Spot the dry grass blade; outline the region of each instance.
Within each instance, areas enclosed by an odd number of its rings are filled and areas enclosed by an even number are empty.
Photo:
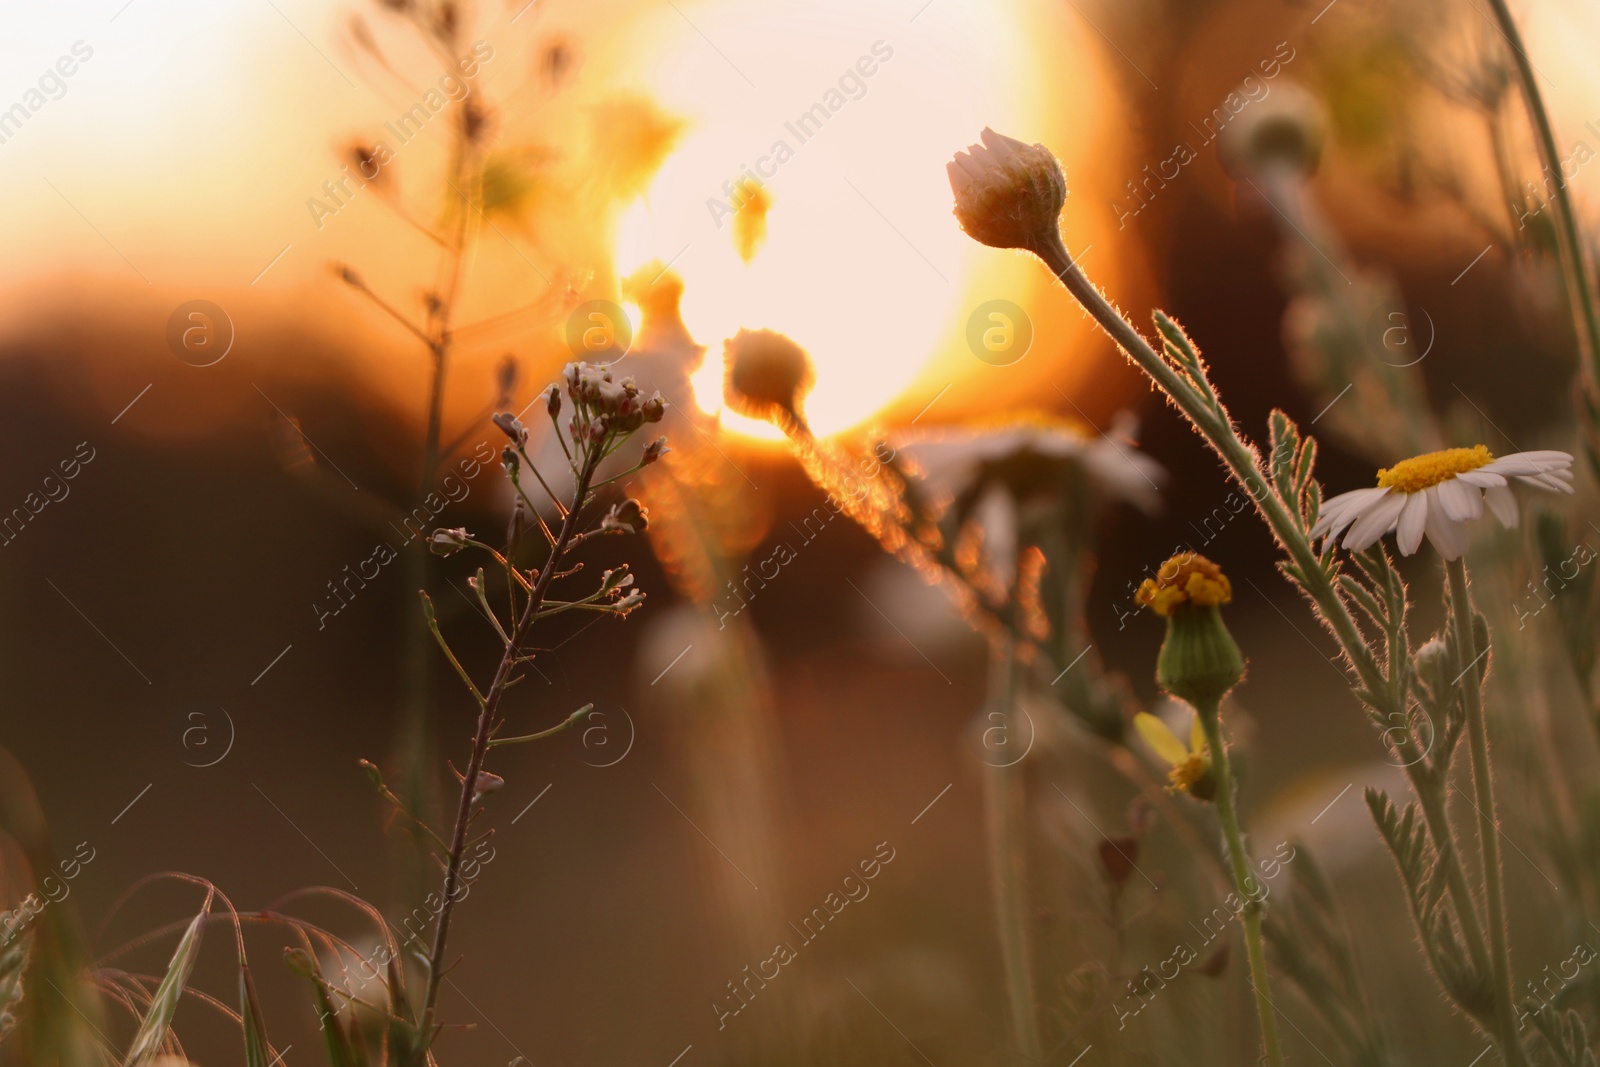
[[[153,995],[150,1009],[145,1016],[123,1062],[123,1067],[149,1067],[160,1053],[198,956],[204,925],[209,913],[211,896],[208,892],[205,905],[188,927],[180,940],[164,977]]]

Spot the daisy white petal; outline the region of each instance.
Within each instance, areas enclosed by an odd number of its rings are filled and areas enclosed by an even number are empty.
[[[1570,469],[1573,459],[1569,454],[1557,451],[1546,450],[1542,451],[1518,452],[1494,460],[1478,468],[1484,472],[1508,475],[1540,474],[1555,470]]]
[[[1428,500],[1428,511],[1426,525],[1426,533],[1429,541],[1445,560],[1458,559],[1465,551],[1468,541],[1465,525],[1449,520],[1437,498],[1437,486],[1423,491]]]
[[[1324,536],[1337,537],[1356,517],[1364,507],[1389,492],[1386,488],[1379,487],[1356,490],[1335,496],[1324,502],[1319,518],[1310,534],[1313,539]]]
[[[1517,476],[1517,480],[1526,484],[1556,492],[1573,493],[1575,488],[1552,472],[1528,476]]]
[[[1410,494],[1405,497],[1405,505],[1401,513],[1397,528],[1397,541],[1403,555],[1409,556],[1415,552],[1419,546],[1424,532],[1427,515],[1427,501],[1424,494]]]
[[[1447,518],[1456,522],[1463,522],[1475,520],[1481,516],[1483,508],[1481,491],[1461,483],[1457,478],[1451,478],[1434,487],[1435,492]]]
[[[1481,469],[1466,472],[1456,475],[1456,479],[1474,487],[1486,489],[1492,487],[1503,486],[1507,485],[1507,480],[1502,474]]]
[[[1485,496],[1489,508],[1505,528],[1515,528],[1518,524],[1518,511],[1514,495],[1508,486],[1497,486],[1486,489]]]
[[[1407,495],[1402,493],[1388,493],[1360,515],[1341,544],[1349,551],[1362,551],[1378,541],[1382,536],[1393,528],[1406,502]]]

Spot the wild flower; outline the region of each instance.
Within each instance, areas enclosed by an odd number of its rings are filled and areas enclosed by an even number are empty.
[[[429,629],[480,710],[465,771],[457,771],[460,790],[454,825],[447,842],[430,829],[427,835],[442,848],[444,873],[441,901],[426,964],[426,989],[415,1023],[424,1050],[437,1036],[436,1003],[445,964],[445,950],[470,830],[483,811],[479,802],[503,788],[504,778],[484,768],[491,748],[546,738],[580,720],[593,706],[578,709],[553,726],[520,736],[502,736],[508,721],[500,706],[505,692],[520,679],[520,668],[533,659],[530,636],[538,621],[570,611],[586,611],[625,617],[645,600],[625,566],[604,571],[595,590],[577,599],[557,600],[550,595],[554,580],[582,571],[566,562],[571,551],[588,539],[612,533],[635,532],[645,523],[642,511],[634,500],[615,506],[593,525],[585,527],[584,517],[599,489],[640,469],[644,462],[601,480],[601,467],[636,431],[663,418],[664,405],[659,393],[647,397],[629,377],[617,381],[608,368],[580,362],[568,364],[563,373],[566,397],[573,408],[566,459],[572,487],[566,495],[556,494],[525,451],[529,435],[518,420],[501,415],[493,420],[512,442],[505,463],[507,474],[547,542],[550,552],[541,566],[525,571],[512,562],[514,545],[501,552],[472,538],[465,528],[435,530],[431,547],[447,554],[471,547],[486,552],[503,570],[510,613],[502,615],[489,600],[485,571],[481,568],[469,583],[503,647],[502,658],[487,686],[481,690],[442,634],[426,591],[420,592]],[[560,514],[559,527],[553,531],[524,492],[515,475],[525,469],[533,473]],[[553,390],[547,409],[553,424],[561,405]],[[407,816],[426,829],[426,821],[408,810]]]
[[[1349,551],[1364,551],[1389,532],[1395,532],[1401,553],[1408,556],[1417,550],[1424,534],[1445,560],[1459,559],[1468,548],[1467,525],[1481,517],[1485,504],[1508,529],[1518,524],[1517,504],[1508,484],[1508,478],[1549,491],[1572,493],[1572,455],[1554,450],[1515,453],[1496,459],[1483,444],[1468,448],[1447,449],[1406,459],[1378,472],[1377,487],[1352,491],[1327,499],[1309,536],[1336,539],[1345,534],[1341,545]]]
[[[1242,914],[1249,965],[1263,1043],[1269,1063],[1283,1064],[1266,958],[1263,928],[1264,900],[1254,894],[1252,864],[1237,811],[1236,786],[1220,723],[1221,701],[1243,679],[1245,663],[1222,618],[1220,607],[1232,600],[1231,582],[1215,563],[1192,552],[1168,558],[1154,577],[1143,582],[1137,599],[1168,623],[1158,658],[1157,679],[1161,687],[1195,709],[1190,744],[1186,749],[1160,720],[1148,715],[1135,719],[1136,729],[1173,768],[1169,780],[1195,797],[1214,802],[1225,840],[1237,895],[1246,901]]]
[[[956,496],[1012,457],[1035,456],[1038,465],[1060,468],[1080,465],[1103,499],[1127,502],[1149,515],[1159,510],[1161,503],[1159,488],[1167,476],[1163,466],[1128,443],[1137,436],[1137,420],[1125,412],[1118,416],[1108,434],[1090,435],[1075,423],[1025,416],[996,427],[964,426],[895,436],[894,445],[913,462],[922,481],[934,495]]]
[[[1198,715],[1192,715],[1189,740],[1187,746],[1163,719],[1151,713],[1142,711],[1135,714],[1133,721],[1134,728],[1152,751],[1170,767],[1169,776],[1170,787],[1175,792],[1184,792],[1204,802],[1214,798],[1216,788],[1211,769],[1211,759],[1202,724]]]
[[[1054,231],[1067,194],[1065,179],[1053,155],[1040,144],[1029,145],[986,128],[980,134],[980,142],[957,154],[946,169],[956,198],[955,214],[963,229],[976,240],[997,248],[1027,248],[1041,232]]]
[[[1007,161],[990,158],[978,174],[966,173],[956,189],[958,211],[979,211],[968,231],[1002,228],[1019,217],[1033,221],[1009,246],[1033,251],[1131,359],[1178,408],[1249,496],[1286,556],[1279,567],[1306,595],[1323,623],[1338,641],[1355,678],[1353,688],[1403,766],[1419,803],[1402,810],[1380,791],[1368,790],[1367,804],[1401,872],[1423,947],[1441,987],[1496,1045],[1508,1065],[1526,1067],[1513,1002],[1499,830],[1482,696],[1486,636],[1474,612],[1464,564],[1465,524],[1482,512],[1482,494],[1516,477],[1559,492],[1571,479],[1566,454],[1507,457],[1504,468],[1488,472],[1493,456],[1471,449],[1418,458],[1385,471],[1385,483],[1338,503],[1333,521],[1324,524],[1322,490],[1312,475],[1317,447],[1281,412],[1272,412],[1267,462],[1238,429],[1212,382],[1198,348],[1176,321],[1156,311],[1159,351],[1112,304],[1072,258],[1054,225],[1041,222],[1056,201],[1053,192],[1031,192],[1032,204],[970,197],[969,183],[1009,181]],[[1445,557],[1449,632],[1444,641],[1453,683],[1439,687],[1416,675],[1409,651],[1407,587],[1381,549],[1354,557],[1359,574],[1344,574],[1330,547],[1315,548],[1312,531],[1322,534],[1347,518],[1358,527],[1348,544],[1368,546],[1404,520],[1403,546],[1413,549],[1427,532]],[[1450,807],[1450,762],[1461,737],[1469,739],[1483,914],[1458,849]],[[1232,796],[1214,707],[1197,704],[1218,769],[1218,816]],[[1446,716],[1442,736],[1422,748],[1409,729],[1420,704]],[[1272,1004],[1257,980],[1258,1011],[1268,1055],[1281,1063],[1272,1038]],[[1226,680],[1220,641],[1211,650],[1218,686]],[[1489,506],[1515,518],[1504,491]],[[1227,834],[1236,874],[1241,850],[1232,831]],[[1160,672],[1177,679],[1178,656]]]

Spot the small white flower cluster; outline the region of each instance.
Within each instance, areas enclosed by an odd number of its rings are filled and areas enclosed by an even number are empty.
[[[568,430],[571,438],[579,448],[598,448],[605,455],[647,423],[659,422],[665,414],[665,400],[658,391],[646,398],[631,377],[615,380],[608,367],[576,361],[567,365],[564,372],[567,393],[576,408]],[[548,402],[553,414],[559,410],[559,397],[552,385]]]

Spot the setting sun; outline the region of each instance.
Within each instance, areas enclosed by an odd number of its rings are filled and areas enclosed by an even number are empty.
[[[818,379],[806,407],[817,433],[832,434],[862,422],[900,395],[961,330],[960,310],[1010,265],[971,243],[954,224],[942,162],[990,116],[1022,129],[1037,122],[1023,90],[1029,65],[1019,62],[975,90],[975,81],[949,76],[957,56],[1017,50],[1019,28],[994,16],[992,5],[964,0],[940,0],[939,17],[909,22],[904,11],[865,13],[856,5],[808,5],[776,29],[757,7],[733,2],[701,3],[651,18],[638,46],[646,83],[663,107],[686,118],[688,130],[643,197],[626,209],[619,227],[618,274],[658,260],[684,279],[683,320],[709,354],[695,381],[697,400],[710,412],[722,408],[721,343],[742,328],[767,328],[787,334],[811,353]],[[737,236],[737,212],[754,189],[767,201],[765,234],[746,263]],[[726,412],[728,426],[767,439],[777,435],[773,427]]]

